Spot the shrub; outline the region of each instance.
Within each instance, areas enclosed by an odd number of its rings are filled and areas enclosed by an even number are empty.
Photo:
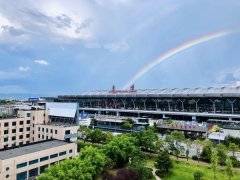
[[[195,171],[193,175],[195,180],[201,180],[201,179],[203,176],[203,172],[198,170],[196,171]]]
[[[238,158],[231,156],[230,158],[232,162],[233,167],[240,167],[240,161],[236,159]]]
[[[162,172],[160,170],[156,170],[155,174],[160,177],[161,175],[162,177]]]
[[[194,160],[198,160],[198,157],[195,155],[193,155],[192,158]]]

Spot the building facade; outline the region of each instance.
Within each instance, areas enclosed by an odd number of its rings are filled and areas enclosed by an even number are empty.
[[[1,151],[0,152],[0,180],[16,180],[35,179],[37,175],[38,175],[44,171],[44,169],[53,164],[58,163],[67,158],[71,158],[77,156],[77,151],[76,153],[77,148],[75,143],[68,142],[57,140],[49,140],[49,141],[34,143],[36,144],[27,145],[22,147]]]

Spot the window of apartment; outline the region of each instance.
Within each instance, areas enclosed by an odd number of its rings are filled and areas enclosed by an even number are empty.
[[[70,152],[68,153],[72,153],[72,149],[68,151]]]
[[[18,168],[16,169],[22,168],[27,166],[27,162],[23,162],[25,163],[17,164],[16,168]]]
[[[40,138],[40,134],[38,134],[38,138]]]
[[[12,129],[12,133],[16,133],[16,129]]]
[[[6,178],[9,178],[9,174],[8,175],[7,173]]]
[[[60,152],[59,155],[59,156],[63,156],[66,155],[66,151],[62,151],[64,152]]]
[[[57,153],[55,154],[50,155],[50,159],[58,157],[58,154]]]
[[[6,167],[6,171],[7,171],[11,168],[8,167]]]
[[[22,121],[20,121],[19,124],[22,125],[25,123]]]
[[[35,120],[35,116],[33,116],[33,120]]]
[[[8,137],[6,137],[5,139],[4,137],[4,142],[8,142]]]
[[[23,139],[23,135],[21,135],[20,134],[19,139]]]
[[[55,130],[55,134],[57,134],[57,130]]]
[[[15,141],[16,140],[16,136],[13,136],[12,139],[12,141]]]
[[[42,128],[42,132],[44,132],[44,128]]]
[[[26,138],[29,138],[30,136],[30,134],[26,134]]]
[[[51,129],[50,132],[53,133],[53,129]]]
[[[19,146],[22,146],[23,144],[23,142],[21,142],[20,141]]]
[[[31,113],[27,113],[27,117],[30,117],[31,115]]]
[[[30,142],[31,141],[26,141],[26,144],[29,144]]]
[[[20,127],[19,132],[23,132],[23,128],[21,128]]]
[[[29,165],[35,164],[39,162],[38,161],[40,160],[37,159],[29,161]]]
[[[8,127],[9,125],[8,121],[7,123],[6,121],[4,124],[4,127]]]
[[[48,128],[46,128],[46,132],[48,133]]]
[[[12,122],[12,126],[16,126],[16,122]]]
[[[30,120],[27,120],[27,124],[30,124]]]
[[[8,130],[4,130],[4,134],[8,134]]]
[[[30,127],[28,127],[27,126],[26,131],[30,131]]]
[[[40,131],[40,127],[38,127],[38,131]]]
[[[40,162],[45,161],[49,159],[49,156],[45,156],[45,157],[40,158]]]
[[[42,135],[42,139],[44,139],[44,135]]]

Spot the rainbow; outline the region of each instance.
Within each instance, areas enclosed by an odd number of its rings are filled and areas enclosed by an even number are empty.
[[[126,89],[129,87],[140,78],[147,73],[153,68],[164,61],[178,54],[191,48],[206,42],[219,38],[229,35],[233,33],[233,31],[222,31],[224,32],[219,32],[201,37],[197,39],[187,42],[171,50],[160,56],[156,59],[152,61],[146,65],[141,69],[124,85],[122,89]]]

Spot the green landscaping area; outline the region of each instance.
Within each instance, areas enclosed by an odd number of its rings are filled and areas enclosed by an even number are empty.
[[[179,161],[175,161],[174,159],[173,163],[173,167],[175,168],[170,169],[169,173],[165,175],[163,174],[161,177],[162,180],[187,180],[194,179],[193,174],[195,171],[199,170],[203,172],[203,178],[202,176],[201,180],[208,180],[213,179],[213,171],[210,166],[205,166],[191,163]],[[229,179],[224,169],[220,169],[219,171],[218,169],[216,175],[217,179],[218,180],[227,180]],[[239,180],[240,178],[240,172],[239,168],[237,171],[235,168],[234,178],[233,176],[232,180]],[[152,161],[147,161],[150,162]]]

